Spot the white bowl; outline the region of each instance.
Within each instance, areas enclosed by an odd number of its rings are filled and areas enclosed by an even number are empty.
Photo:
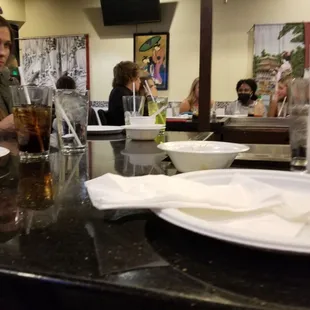
[[[159,149],[166,151],[172,162],[178,171],[182,172],[186,172],[202,170],[215,169],[228,168],[240,152],[245,152],[249,150],[249,147],[245,145],[224,142],[208,141],[181,141],[179,142],[169,142],[158,145]]]
[[[147,116],[132,116],[128,119],[130,119],[130,124],[133,125],[151,125],[155,124],[155,122],[156,118]]]
[[[125,149],[120,153],[129,157],[129,162],[134,165],[147,166],[151,166],[155,164],[159,164],[166,156],[165,152],[157,148],[157,143],[154,141],[145,141],[141,142],[141,141],[126,140],[126,145]]]
[[[133,140],[154,140],[157,136],[159,133],[161,129],[165,128],[165,126],[163,125],[156,124],[154,125],[127,125],[122,127],[126,130],[127,136],[127,137]]]

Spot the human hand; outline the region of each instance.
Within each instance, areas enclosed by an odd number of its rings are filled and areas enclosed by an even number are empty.
[[[6,117],[1,121],[0,122],[0,131],[11,132],[13,132],[15,130],[14,119],[13,114],[10,114],[10,115]]]

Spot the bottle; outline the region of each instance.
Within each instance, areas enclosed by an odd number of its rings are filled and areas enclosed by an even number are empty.
[[[251,103],[250,105],[249,103],[248,110],[248,117],[254,117],[254,109],[255,105],[254,104],[256,103]]]
[[[254,105],[254,117],[263,117],[264,111],[264,104],[261,98],[261,97],[260,95]]]
[[[211,117],[211,121],[212,123],[216,123],[217,121],[216,115],[216,111],[217,110],[213,109]]]

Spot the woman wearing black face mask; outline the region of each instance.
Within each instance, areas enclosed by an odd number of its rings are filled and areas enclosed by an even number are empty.
[[[226,115],[231,115],[254,116],[254,104],[258,97],[256,95],[257,86],[256,82],[252,79],[243,79],[238,82],[236,86],[236,90],[238,95],[238,100],[234,102],[231,103],[226,109]]]

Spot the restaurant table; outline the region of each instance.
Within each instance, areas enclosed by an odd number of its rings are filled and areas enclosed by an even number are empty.
[[[310,309],[309,281],[310,277],[309,256],[261,250],[234,244],[199,235],[173,225],[159,218],[149,210],[130,210],[99,211],[92,206],[84,184],[85,180],[110,172],[127,176],[162,173],[172,175],[178,173],[168,159],[148,165],[143,161],[143,156],[147,157],[146,163],[150,163],[149,154],[155,154],[156,142],[139,142],[127,140],[123,134],[100,140],[89,139],[87,152],[81,155],[63,156],[54,149],[51,153],[49,162],[25,164],[19,163],[15,142],[5,142],[5,146],[11,149],[11,155],[0,160],[0,309],[111,309],[130,308],[143,309]],[[205,140],[213,137],[211,133],[168,133],[163,140]],[[232,166],[239,167],[264,168],[264,161],[255,161],[253,157],[246,160],[239,158]],[[277,162],[277,169],[287,170],[289,166],[287,160]]]

